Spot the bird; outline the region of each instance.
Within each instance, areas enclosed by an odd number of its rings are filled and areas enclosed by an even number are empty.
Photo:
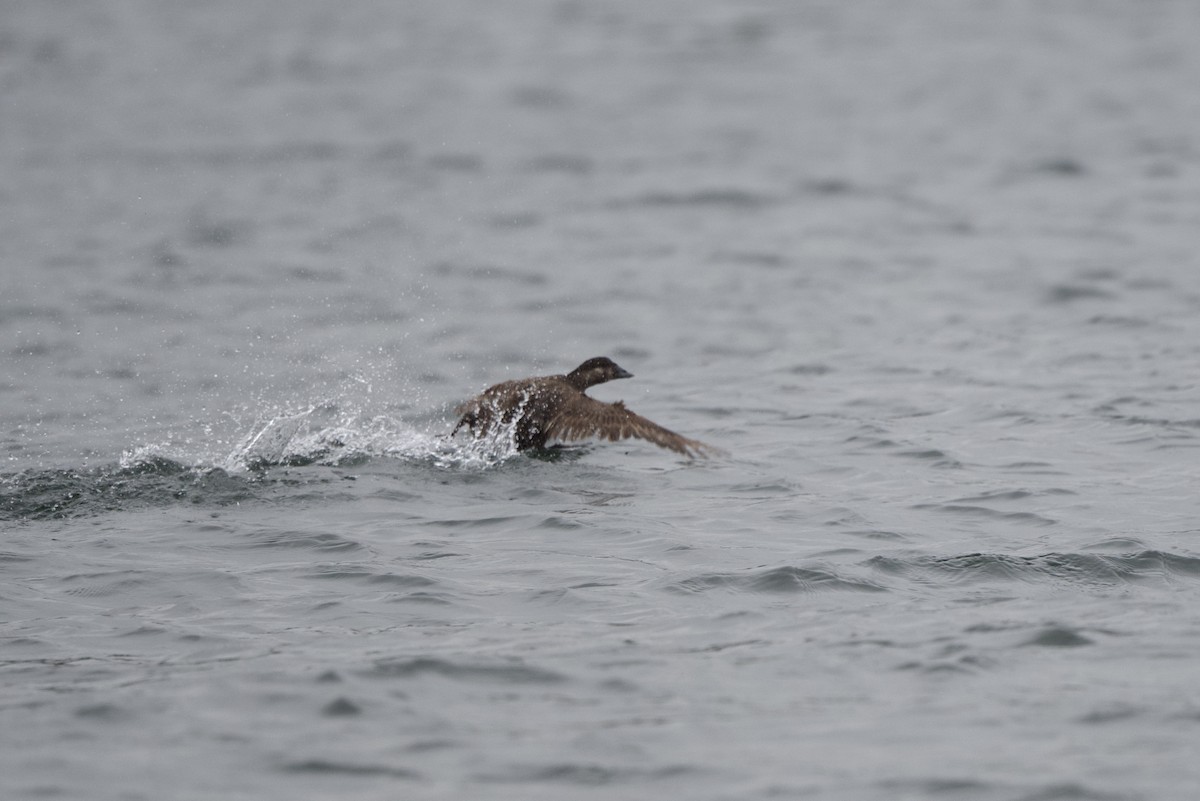
[[[478,439],[490,436],[499,431],[509,431],[519,451],[545,449],[548,442],[564,442],[595,438],[613,441],[632,437],[641,439],[691,458],[708,456],[717,450],[708,445],[673,432],[628,409],[622,401],[607,403],[595,399],[584,393],[588,388],[611,380],[631,378],[632,374],[607,357],[594,357],[586,360],[569,373],[505,381],[487,388],[480,394],[456,407],[455,413],[461,416],[450,437],[466,426]]]

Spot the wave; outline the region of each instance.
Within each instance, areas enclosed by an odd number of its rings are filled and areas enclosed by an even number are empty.
[[[939,585],[1004,581],[1042,582],[1106,586],[1146,583],[1171,583],[1178,580],[1194,580],[1200,578],[1200,558],[1156,550],[1143,550],[1125,554],[1053,553],[1031,556],[979,553],[954,556],[921,556],[905,558],[876,556],[863,563],[881,573],[922,584]]]
[[[463,681],[502,684],[558,684],[566,681],[567,677],[558,672],[528,665],[520,662],[488,663],[460,662],[432,657],[416,657],[412,658],[386,658],[377,660],[371,668],[360,673],[367,678],[399,679],[410,679],[425,676],[434,676]]]
[[[772,594],[800,594],[836,591],[867,593],[904,592],[920,588],[945,588],[963,585],[989,585],[1019,583],[1045,584],[1089,590],[1109,590],[1114,587],[1157,584],[1172,587],[1200,579],[1200,558],[1161,550],[1145,549],[1122,553],[1050,553],[1032,556],[986,553],[945,556],[921,555],[901,557],[878,555],[852,565],[789,565],[732,572],[708,572],[670,581],[662,589],[675,594],[703,594],[713,592]]]
[[[670,584],[667,589],[675,592],[692,593],[720,590],[760,593],[801,593],[831,590],[845,590],[865,592],[883,592],[886,588],[873,583],[846,578],[827,568],[808,568],[791,565],[733,573],[707,573],[698,575]]]

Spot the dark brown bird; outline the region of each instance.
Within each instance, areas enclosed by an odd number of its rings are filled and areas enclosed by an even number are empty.
[[[689,457],[704,456],[713,449],[703,443],[677,434],[627,409],[622,401],[607,404],[584,394],[587,388],[610,380],[633,377],[607,357],[590,358],[566,375],[554,375],[507,381],[490,387],[454,410],[461,416],[451,436],[466,425],[479,439],[499,430],[511,430],[518,450],[543,449],[549,441],[575,441],[594,437],[612,441],[633,437],[642,439]]]

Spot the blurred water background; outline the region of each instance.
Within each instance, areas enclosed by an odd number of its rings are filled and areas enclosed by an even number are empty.
[[[1188,2],[540,2],[5,2],[0,10],[0,789],[3,799],[480,798],[1191,799],[1200,783],[1200,611],[1200,91],[1200,9]],[[454,404],[496,380],[567,370],[590,356],[610,355],[637,377],[592,391],[729,454],[692,463],[643,443],[606,443],[540,459],[446,441]]]

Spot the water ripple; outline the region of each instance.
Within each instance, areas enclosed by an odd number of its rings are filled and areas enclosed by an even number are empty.
[[[315,758],[286,764],[282,768],[289,773],[320,774],[330,774],[346,776],[367,777],[384,776],[392,778],[411,779],[422,778],[418,772],[392,766],[346,762],[337,760]]]
[[[480,774],[475,777],[477,781],[493,783],[563,783],[571,785],[600,786],[635,781],[649,781],[671,778],[696,772],[695,768],[688,766],[670,766],[646,769],[627,767],[615,767],[590,763],[560,763],[540,766],[519,766],[504,771]]]
[[[920,510],[931,510],[939,512],[955,514],[964,516],[1030,524],[1040,526],[1049,526],[1054,525],[1059,521],[1031,512],[1005,512],[978,505],[955,503],[945,503],[943,504],[916,504],[912,508]]]
[[[829,570],[787,566],[739,573],[704,573],[669,585],[667,589],[677,592],[695,593],[718,589],[759,593],[781,593],[812,592],[828,590],[846,590],[868,592],[883,592],[886,588],[873,583],[844,578]]]
[[[1034,556],[976,553],[947,557],[919,556],[908,558],[877,556],[867,560],[865,564],[885,574],[899,576],[924,584],[984,583],[998,580],[1038,582],[1045,581],[1098,585],[1112,585],[1151,582],[1170,583],[1175,580],[1192,580],[1200,578],[1200,558],[1152,550],[1120,555],[1081,553],[1052,553]]]
[[[461,663],[433,657],[382,659],[363,675],[379,678],[415,678],[427,675],[434,675],[462,681],[510,684],[555,684],[565,681],[566,677],[559,673],[518,663],[508,664],[491,664]]]

